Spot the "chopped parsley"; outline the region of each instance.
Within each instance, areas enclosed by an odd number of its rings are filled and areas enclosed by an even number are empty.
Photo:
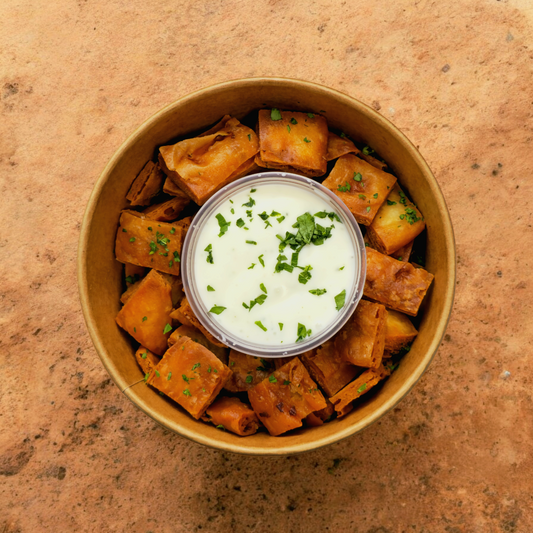
[[[370,155],[376,152],[371,148],[372,147],[366,146],[364,147],[363,147],[362,151],[364,155]]]
[[[281,112],[277,108],[273,108],[271,111],[271,120],[276,121],[281,120],[282,118]]]
[[[246,135],[248,136],[249,141],[251,141],[251,134]]]
[[[242,204],[242,206],[249,207],[253,207],[255,204],[256,203],[254,199],[250,197],[249,196],[249,201],[245,203]]]
[[[378,197],[378,193],[375,193],[373,196],[373,198],[377,199]]]
[[[155,370],[155,373],[156,377],[160,377],[160,374],[158,370]]]
[[[204,251],[208,252],[208,254],[207,256],[206,261],[211,264],[215,264],[214,263],[212,252],[212,246],[210,243],[205,249]]]
[[[133,237],[129,239],[130,244],[131,243],[135,242],[136,238],[134,237]]]
[[[370,212],[371,208],[370,206],[367,206],[366,209],[367,212]]]
[[[199,363],[195,363],[192,368],[193,372],[197,367],[198,369],[201,365],[201,363],[197,362]]]
[[[184,374],[182,374],[182,379],[188,383],[189,383],[189,378]]]
[[[291,130],[290,125],[287,125],[288,134],[289,132],[290,134]]]
[[[299,283],[305,284],[310,280],[312,276],[310,272],[311,269],[312,271],[312,267],[313,266],[309,265],[302,269],[304,270],[299,274],[298,279]]]
[[[231,224],[231,222],[227,222],[221,213],[217,214],[215,218],[217,219],[220,228],[220,232],[218,236],[221,237],[227,232],[229,227]]]
[[[220,315],[226,308],[227,307],[219,306],[216,305],[212,307],[209,312],[215,314]]]
[[[249,384],[250,382],[251,384],[253,380],[253,376],[251,375],[247,375],[245,379],[245,382]]]
[[[270,375],[269,378],[269,382],[274,383],[278,382],[277,381],[276,377],[274,375]]]
[[[342,271],[345,267],[346,266],[344,266],[343,266],[338,269]],[[366,243],[365,244],[366,246]]]
[[[297,330],[297,338],[295,342],[298,342],[302,340],[307,336],[311,336],[312,332],[311,329],[307,329],[304,324],[298,323]]]
[[[307,115],[309,118],[313,118],[316,116],[312,113],[307,113]]]
[[[172,375],[172,374],[170,371],[167,376],[167,380],[170,380]]]
[[[225,429],[225,427],[221,424],[220,424],[215,427],[218,429],[226,430]]]
[[[298,124],[297,120],[295,118],[291,118],[290,121],[290,123],[294,125]]]
[[[310,143],[311,141],[306,138],[308,137],[304,137],[304,139],[303,139],[305,143]]]
[[[180,257],[178,252],[176,251],[173,252],[174,260],[176,262],[180,262]]]
[[[392,201],[387,199],[387,205],[389,206],[396,205],[396,202]]]
[[[267,328],[260,322],[262,321],[256,321],[255,324],[264,331],[267,331]]]
[[[417,216],[417,212],[413,209],[408,207],[405,208],[407,222],[411,225],[420,220],[421,220],[421,218]]]
[[[363,383],[357,390],[357,393],[361,393],[365,391],[367,388],[367,383]]]
[[[278,323],[280,330],[281,332],[283,329],[284,324],[282,323]]]
[[[246,240],[247,245],[248,244],[257,245],[257,242],[256,241]]]
[[[175,234],[176,229],[173,227],[172,227],[170,231],[170,234]]]
[[[339,217],[335,212],[330,212],[322,211],[314,214],[315,217],[323,219],[327,217],[332,221],[336,221],[340,223],[342,223],[341,219]]]
[[[312,289],[314,290],[309,290],[309,293],[319,296],[324,294],[328,291],[325,289]]]
[[[338,185],[337,190],[341,192],[347,192],[351,190],[351,187],[349,183],[347,181],[345,186]]]
[[[163,333],[166,334],[172,330],[172,326],[171,325],[167,323],[164,328]]]
[[[266,295],[267,293],[268,295],[267,290],[264,284],[262,282],[260,285],[260,288]]]
[[[361,182],[362,178],[362,177],[361,173],[355,173],[354,171],[354,174],[353,179],[358,182]]]
[[[146,321],[147,320],[147,316],[145,316],[142,318],[142,322]]]
[[[259,261],[262,266],[265,267],[265,264],[263,259],[262,259],[264,255],[265,254],[261,254],[258,258]]]
[[[406,205],[407,198],[406,197],[402,190],[399,191],[400,198],[399,203],[400,201],[400,204]]]
[[[253,269],[256,264],[254,263],[252,263],[250,267],[247,268],[249,269]]]
[[[345,303],[346,294],[346,290],[343,290],[337,295],[335,297],[336,310],[338,311],[344,307]]]
[[[191,397],[192,395],[189,390],[188,388],[184,390],[183,393],[185,395]]]
[[[289,385],[292,383],[288,380],[284,380],[283,385]]]
[[[147,352],[146,352],[142,354],[141,353],[141,358],[144,359],[148,358],[147,357]]]
[[[207,291],[210,292],[215,292],[215,290],[212,286],[208,285],[207,286]]]
[[[245,224],[244,220],[241,218],[240,218],[236,221],[236,225],[240,228],[242,228]]]

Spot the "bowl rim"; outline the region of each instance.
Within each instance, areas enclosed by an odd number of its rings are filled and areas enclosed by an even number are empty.
[[[456,243],[450,215],[440,187],[428,164],[414,145],[399,128],[368,105],[355,98],[335,89],[312,82],[292,78],[278,77],[253,77],[228,80],[199,89],[183,96],[159,110],[138,126],[117,149],[97,179],[87,203],[81,226],[78,244],[77,265],[78,291],[83,314],[89,334],[99,357],[112,380],[134,405],[162,426],[194,442],[223,451],[248,455],[290,455],[315,450],[342,440],[359,432],[373,424],[397,405],[413,388],[428,368],[439,347],[448,325],[452,313],[456,282]],[[87,269],[86,252],[90,236],[91,221],[104,185],[127,150],[144,132],[176,108],[184,105],[200,96],[230,88],[253,88],[256,84],[284,85],[303,90],[317,92],[358,108],[359,112],[394,137],[409,154],[427,178],[442,215],[445,241],[449,244],[446,258],[453,266],[449,274],[449,282],[443,297],[443,314],[430,345],[417,369],[400,385],[398,391],[369,415],[344,429],[309,442],[287,445],[280,438],[277,446],[258,446],[249,448],[242,439],[234,443],[226,443],[188,429],[177,423],[171,428],[163,418],[147,409],[143,401],[134,400],[128,390],[138,383],[129,384],[119,375],[115,375],[110,366],[108,352],[94,325],[95,320],[89,304],[89,289],[87,281]]]

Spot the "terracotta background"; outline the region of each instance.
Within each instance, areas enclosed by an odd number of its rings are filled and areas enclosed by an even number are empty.
[[[135,532],[316,532],[392,533],[533,532],[531,443],[533,424],[531,340],[532,336],[532,114],[533,4],[528,0],[385,1],[265,0],[106,0],[3,0],[0,4],[0,448],[0,532],[130,531]],[[227,79],[265,75],[294,77],[325,84],[367,102],[402,129],[420,149],[442,186],[457,234],[458,276],[456,302],[448,333],[430,369],[410,395],[378,423],[361,434],[315,453],[287,458],[249,458],[206,449],[163,430],[138,411],[109,380],[89,340],[77,298],[76,253],[80,222],[93,185],[108,159],[135,127],[164,105],[196,89]]]

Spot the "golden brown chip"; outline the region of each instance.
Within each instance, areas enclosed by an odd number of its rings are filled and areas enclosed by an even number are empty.
[[[328,341],[319,348],[315,350],[309,351],[299,356],[311,375],[319,384],[328,396],[332,396],[353,379],[356,375],[360,373],[360,369],[348,362],[342,360],[334,346],[333,341]]]
[[[208,198],[221,188],[241,176],[243,171],[250,168],[251,160],[257,152],[259,147],[257,136],[254,131],[242,124],[236,118],[230,118],[219,123],[223,127],[218,129],[213,133],[181,141],[173,145],[161,147],[159,157],[160,164],[166,174],[191,198],[199,205],[203,205]]]
[[[180,226],[146,219],[141,213],[136,215],[129,211],[124,211],[121,215],[116,238],[115,252],[117,260],[124,263],[129,263],[154,269],[174,275],[178,275],[180,268],[180,256],[182,244],[182,232]]]
[[[209,341],[205,335],[198,329],[193,326],[185,325],[180,325],[171,335],[168,340],[169,347],[177,342],[180,338],[185,336],[191,338],[194,342],[198,342],[215,354],[224,364],[227,364],[228,358],[227,349],[216,345]]]
[[[172,199],[162,203],[151,206],[143,211],[143,213],[147,219],[159,221],[170,222],[176,220],[179,214],[190,202],[190,199],[183,193],[179,196],[177,195]]]
[[[389,371],[382,365],[378,368],[372,368],[365,371],[361,375],[330,399],[334,407],[338,417],[342,417],[352,410],[352,402],[368,391],[383,379],[389,375]]]
[[[149,205],[151,199],[159,193],[163,182],[164,176],[159,164],[148,161],[145,166],[133,182],[129,191],[126,197],[126,199],[130,201],[132,206],[140,206]]]
[[[229,361],[228,365],[233,374],[224,387],[231,392],[236,392],[247,391],[266,378],[274,369],[274,364],[272,360],[268,359],[263,359],[236,351],[232,349],[229,355]]]
[[[203,346],[187,337],[181,337],[175,344],[166,351],[162,359],[148,378],[147,383],[153,386],[177,402],[195,418],[199,419],[218,394],[231,374],[229,368],[220,361],[216,356]]]
[[[322,184],[342,199],[359,223],[367,226],[371,224],[379,209],[386,199],[390,191],[396,182],[396,177],[373,167],[353,154],[348,154],[339,158],[329,176]]]
[[[257,416],[250,406],[242,402],[238,398],[232,397],[220,397],[213,402],[207,409],[203,419],[210,422],[217,427],[230,431],[241,436],[246,436],[255,434],[260,425]]]
[[[418,333],[418,332],[408,317],[404,314],[393,310],[389,310],[387,316],[385,342],[385,350],[389,351],[389,353],[397,353],[403,348],[407,346],[414,340]]]
[[[380,366],[384,348],[385,340],[387,309],[383,305],[367,301],[361,300],[350,318],[340,331],[334,336],[334,343],[335,349],[341,359],[359,367],[376,368]]]
[[[305,113],[286,111],[279,111],[280,120],[273,120],[272,116],[276,117],[274,110],[259,110],[258,124],[259,136],[259,152],[254,160],[261,167],[297,172],[312,177],[323,176],[327,169],[328,128],[326,118],[312,113]]]
[[[368,227],[366,236],[374,249],[387,255],[391,255],[398,250],[412,242],[423,230],[425,226],[424,218],[418,209],[407,197],[396,182],[386,201],[381,206],[370,226]],[[402,260],[408,260],[408,258],[404,259],[402,254]]]
[[[248,391],[248,396],[254,410],[271,435],[279,435],[295,428],[302,426],[302,420],[311,413],[323,409],[327,406],[326,401],[304,366],[296,356],[295,358]]]
[[[127,301],[116,317],[117,324],[124,329],[142,345],[146,347],[151,351],[159,355],[163,354],[167,347],[167,341],[170,330],[167,325],[171,323],[170,313],[172,309],[171,287],[167,280],[157,270],[151,270],[147,276],[140,282],[136,291]]]
[[[366,248],[367,262],[367,269],[364,290],[364,295],[368,298],[381,303],[392,309],[405,313],[412,316],[416,316],[421,303],[434,278],[434,276],[422,268],[415,268],[412,264],[399,261],[389,256],[384,255],[370,248]]]
[[[161,358],[146,348],[141,345],[137,350],[135,354],[136,359],[139,365],[145,374],[149,374],[159,362]]]
[[[337,135],[329,131],[328,140],[327,155],[326,157],[327,161],[331,161],[349,153],[359,154],[359,150],[352,141],[345,136],[343,137]]]

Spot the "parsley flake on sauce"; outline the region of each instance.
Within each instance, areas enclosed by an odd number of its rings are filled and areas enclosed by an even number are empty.
[[[249,196],[249,201],[245,203],[242,204],[242,206],[249,207],[253,207],[255,204],[256,203],[254,199],[250,197]]]
[[[229,227],[231,224],[231,222],[226,221],[222,214],[218,213],[215,218],[217,219],[220,228],[220,232],[218,236],[221,237],[227,232]]]
[[[252,263],[250,267],[247,268],[249,269],[253,269],[256,264],[254,263]]]
[[[284,324],[282,323],[278,323],[280,330],[281,332],[283,329]]]
[[[264,331],[265,331],[266,333],[267,329],[261,322],[262,321],[256,321],[255,324]]]
[[[314,290],[309,290],[309,293],[319,296],[324,294],[328,291],[325,289],[312,289]]]
[[[312,332],[311,329],[307,329],[304,324],[298,323],[297,330],[297,338],[295,342],[298,342],[302,340],[307,336],[311,336]]]
[[[260,285],[260,289],[266,294],[267,294],[267,290],[264,284],[262,282]]]
[[[215,264],[214,263],[212,252],[212,246],[210,243],[205,249],[204,251],[208,252],[208,257],[207,255],[206,261],[211,264]]]
[[[225,309],[226,311],[226,307],[222,306],[218,306],[216,305],[212,307],[209,312],[215,314],[220,315]]]
[[[245,224],[244,220],[241,218],[240,218],[236,221],[236,225],[240,228],[242,228]]]
[[[345,303],[346,294],[346,290],[343,290],[342,292],[335,296],[336,311],[337,310],[338,311],[344,307]]]
[[[265,265],[264,260],[262,259],[264,255],[265,254],[261,254],[258,258],[258,259],[260,263],[263,267],[264,269]]]
[[[257,242],[256,241],[246,240],[247,245],[248,244],[257,245]]]
[[[215,292],[215,290],[212,286],[208,285],[207,286],[207,291],[210,292]]]

